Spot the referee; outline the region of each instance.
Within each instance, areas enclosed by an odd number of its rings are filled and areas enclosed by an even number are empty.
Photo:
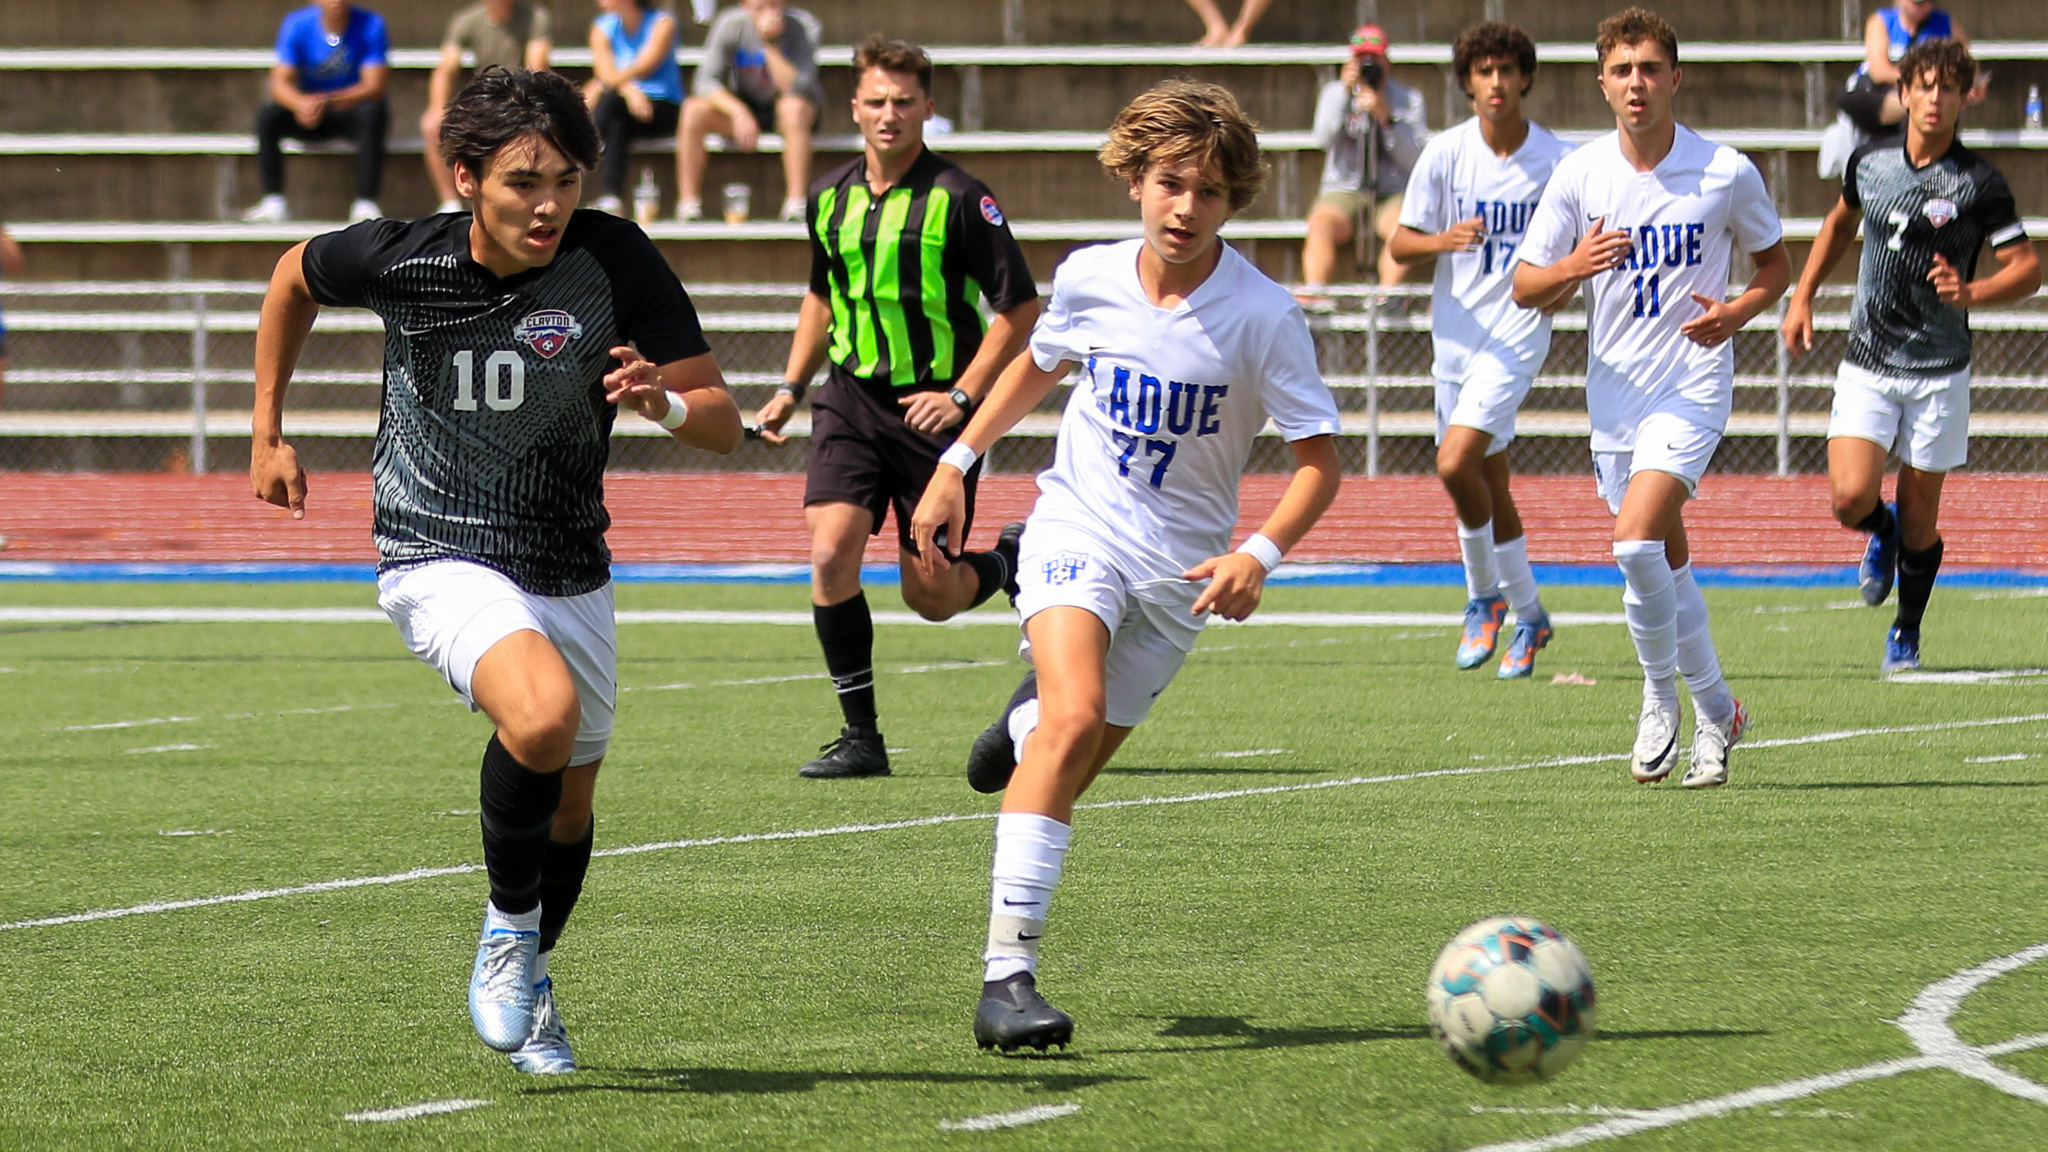
[[[939,456],[1029,334],[1039,312],[1036,286],[997,203],[981,183],[925,147],[922,128],[933,112],[930,58],[915,45],[874,35],[855,49],[852,115],[864,138],[864,154],[814,184],[807,205],[813,267],[782,386],[757,415],[764,441],[773,445],[822,362],[831,365],[812,407],[813,416],[805,510],[811,539],[813,619],[846,722],[842,733],[799,773],[822,778],[887,775],[888,757],[878,725],[872,665],[874,624],[859,581],[866,538],[879,532],[890,505],[896,509],[901,591],[906,604],[928,620],[943,620],[1015,586],[1013,575],[1021,524],[1005,526],[992,552],[964,552],[945,570],[926,577],[916,564],[909,522]],[[961,548],[971,524],[976,470],[967,473],[968,521],[948,550]],[[984,295],[995,314],[985,334],[975,295]]]

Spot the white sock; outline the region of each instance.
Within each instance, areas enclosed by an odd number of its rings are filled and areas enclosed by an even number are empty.
[[[536,987],[545,982],[548,976],[548,965],[551,951],[538,953],[537,958],[532,970],[532,980]]]
[[[1688,563],[1672,573],[1676,604],[1677,668],[1684,679],[1694,702],[1696,714],[1717,725],[1724,726],[1734,717],[1736,706],[1731,692],[1722,674],[1709,626],[1708,609]]]
[[[1518,623],[1544,617],[1544,613],[1535,577],[1527,557],[1526,535],[1494,545],[1493,551],[1499,576],[1499,586],[1514,612]]]
[[[1623,600],[1628,627],[1647,679],[1657,685],[1672,685],[1674,703],[1677,656],[1676,597],[1664,541],[1616,541],[1611,548],[1626,584]]]
[[[516,915],[504,913],[493,904],[487,904],[486,931],[499,930],[513,931],[525,933],[539,933],[540,910],[538,905],[530,912]]]
[[[1013,743],[1013,754],[1017,763],[1022,763],[1026,738],[1036,727],[1040,714],[1039,698],[1033,697],[1011,712],[1008,719],[1008,730]]]
[[[989,927],[986,951],[984,981],[1002,980],[1019,972],[1036,972],[1038,943],[1044,932],[1048,905],[1058,883],[1071,835],[1071,826],[1046,816],[1027,813],[1001,813],[996,822]]]
[[[1476,529],[1458,524],[1458,540],[1470,599],[1487,599],[1499,594],[1500,573],[1496,564],[1493,542],[1493,524],[1491,520]]]

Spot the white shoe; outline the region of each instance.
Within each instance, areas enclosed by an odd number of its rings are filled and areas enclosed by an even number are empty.
[[[267,194],[257,204],[242,213],[241,220],[248,223],[269,224],[277,224],[287,222],[289,218],[286,200],[281,194]]]
[[[372,200],[360,198],[351,203],[348,218],[350,223],[359,223],[382,218],[384,214],[379,206]]]
[[[701,200],[679,200],[675,212],[675,220],[682,223],[699,222],[703,220],[703,216]]]
[[[436,209],[436,214],[459,213],[468,210],[460,199],[447,199],[440,202]]]
[[[805,222],[807,207],[807,201],[799,199],[792,199],[784,202],[779,219],[785,222]]]
[[[480,1039],[491,1048],[509,1053],[520,1049],[534,1033],[537,985],[530,976],[536,961],[539,932],[490,927],[488,918],[480,939],[470,982],[468,1000],[472,1022]]]
[[[537,1075],[561,1075],[575,1072],[577,1067],[570,1043],[556,1005],[551,979],[544,979],[536,987],[533,1031],[519,1048],[508,1054],[512,1066],[519,1071]]]
[[[609,195],[604,195],[599,197],[589,205],[591,209],[617,215],[625,215],[625,204],[620,197]]]
[[[1729,750],[1741,740],[1750,725],[1750,719],[1741,701],[1736,701],[1734,715],[1726,726],[1716,725],[1701,717],[1697,722],[1689,770],[1681,781],[1682,786],[1689,788],[1715,787],[1727,783]]]
[[[1653,783],[1663,780],[1675,767],[1677,760],[1676,734],[1680,718],[1676,707],[1667,708],[1651,698],[1646,697],[1640,717],[1630,765],[1632,776],[1639,783]]]

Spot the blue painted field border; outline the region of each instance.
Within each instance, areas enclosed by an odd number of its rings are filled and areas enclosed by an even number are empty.
[[[0,561],[0,582],[276,583],[285,582],[365,583],[375,579],[372,563],[215,562],[66,562]],[[1269,580],[1271,584],[1294,586],[1460,586],[1465,582],[1461,566],[1454,564],[1307,563],[1282,565]],[[613,566],[614,579],[621,583],[729,584],[803,584],[809,582],[809,568],[802,564],[619,563]],[[1759,564],[1695,569],[1700,584],[1721,587],[1855,587],[1855,568],[1848,565]],[[1950,587],[2048,587],[2048,570],[1945,568],[1941,582]],[[1540,583],[1553,586],[1620,586],[1618,569],[1606,564],[1540,565],[1533,566]],[[885,586],[897,580],[895,565],[863,565],[863,582]]]

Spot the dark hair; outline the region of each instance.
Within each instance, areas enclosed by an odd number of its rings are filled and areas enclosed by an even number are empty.
[[[557,73],[492,66],[482,69],[448,106],[437,137],[446,163],[463,163],[480,181],[494,156],[506,145],[525,137],[538,136],[584,170],[597,168],[602,144],[578,89]]]
[[[853,58],[854,77],[856,86],[869,70],[879,68],[885,71],[915,75],[924,94],[929,97],[932,91],[933,65],[928,55],[922,48],[905,40],[888,38],[880,34],[872,34],[855,47]]]
[[[1655,13],[1639,7],[1631,7],[1602,21],[1596,31],[1596,60],[1603,65],[1606,57],[1615,47],[1651,43],[1660,47],[1669,58],[1670,65],[1675,68],[1679,65],[1677,36],[1674,29]]]
[[[1461,86],[1467,86],[1473,68],[1484,61],[1503,58],[1512,59],[1525,81],[1523,95],[1532,87],[1537,64],[1535,45],[1523,30],[1512,24],[1496,21],[1488,21],[1469,28],[1458,37],[1453,47],[1453,72]]]
[[[1910,49],[1897,62],[1900,90],[1919,82],[1946,82],[1966,93],[1976,83],[1977,64],[1965,45],[1955,39],[1924,40]]]
[[[1254,201],[1262,188],[1266,174],[1256,135],[1256,125],[1245,115],[1231,93],[1218,85],[1187,80],[1166,80],[1136,98],[1117,115],[1097,156],[1111,174],[1129,181],[1141,180],[1154,166],[1196,162],[1206,169],[1213,165],[1227,189],[1232,211],[1240,211]]]

